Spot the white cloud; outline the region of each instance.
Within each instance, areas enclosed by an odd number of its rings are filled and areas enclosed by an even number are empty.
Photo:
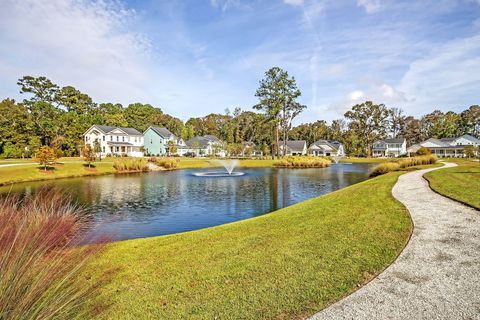
[[[34,0],[18,1],[9,0],[0,2],[0,70],[2,70],[1,89],[10,88],[15,85],[17,79],[25,75],[44,75],[60,85],[72,85],[101,101],[116,99],[121,102],[147,98],[143,90],[152,78],[142,61],[148,59],[150,47],[147,37],[131,32],[124,31],[124,26],[135,17],[135,12],[127,9],[117,2],[111,1],[92,2],[85,0]],[[11,91],[0,94],[11,96]]]
[[[381,0],[357,0],[357,6],[362,7],[364,7],[367,13],[374,13],[380,10],[381,8]]]
[[[433,108],[448,109],[446,108],[457,109],[467,107],[473,104],[479,104],[480,72],[480,34],[472,37],[450,41],[444,45],[436,47],[430,54],[421,59],[416,60],[412,62],[400,82],[399,87],[409,98],[408,108],[416,113],[429,111]]]
[[[352,101],[358,101],[364,98],[365,97],[365,93],[363,91],[359,90],[354,90],[356,91],[353,91],[348,94],[348,98]]]
[[[295,6],[299,6],[304,4],[304,0],[283,0],[284,3],[290,5]]]

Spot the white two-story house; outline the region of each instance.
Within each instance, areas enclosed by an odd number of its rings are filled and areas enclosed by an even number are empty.
[[[107,156],[111,155],[116,156],[127,155],[133,157],[143,157],[143,152],[142,152],[144,143],[143,138],[143,134],[133,128],[118,127],[99,125],[92,125],[84,134],[84,142],[96,149],[97,154],[101,156]]]
[[[398,157],[407,154],[406,142],[406,138],[390,138],[386,139],[375,141],[373,145],[372,155],[375,157]]]

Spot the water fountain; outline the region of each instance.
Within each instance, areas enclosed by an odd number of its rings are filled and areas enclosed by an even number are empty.
[[[341,159],[342,158],[344,157],[342,156],[333,156],[331,157],[335,164],[339,164],[338,163]]]
[[[238,166],[239,162],[238,160],[213,160],[211,161],[217,164],[220,164],[225,168],[226,172],[198,172],[193,174],[193,175],[201,177],[231,177],[242,176],[246,174],[243,172],[235,172],[234,169]]]

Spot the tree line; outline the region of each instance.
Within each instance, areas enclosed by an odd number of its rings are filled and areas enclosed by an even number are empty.
[[[60,155],[71,156],[78,155],[83,145],[82,135],[92,124],[128,127],[132,127],[142,132],[149,126],[164,126],[176,135],[186,140],[198,135],[214,135],[226,142],[228,154],[235,155],[241,153],[244,149],[245,142],[252,142],[257,150],[265,154],[281,155],[281,143],[289,139],[306,140],[309,145],[318,139],[337,140],[343,143],[348,154],[353,155],[369,155],[374,141],[388,137],[405,137],[409,145],[419,142],[431,137],[440,138],[469,134],[480,137],[480,105],[474,105],[460,113],[435,111],[419,118],[408,116],[399,108],[389,108],[382,104],[376,104],[370,101],[355,105],[345,113],[344,118],[335,120],[329,125],[323,119],[293,127],[292,122],[306,107],[296,100],[302,95],[294,77],[290,77],[287,71],[274,67],[266,72],[255,94],[259,102],[252,108],[260,112],[245,110],[237,107],[232,110],[226,109],[223,114],[214,113],[201,117],[191,118],[184,123],[179,119],[163,112],[159,107],[141,103],[132,103],[125,107],[118,103],[97,103],[88,95],[71,86],[61,87],[45,77],[24,76],[16,82],[25,98],[20,102],[7,98],[0,102],[0,156],[9,158],[30,157],[42,146],[46,145],[54,148]]]

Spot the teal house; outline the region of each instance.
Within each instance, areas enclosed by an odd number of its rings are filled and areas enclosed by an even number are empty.
[[[144,150],[147,155],[158,156],[164,156],[168,154],[168,141],[172,141],[178,148],[184,145],[182,138],[178,138],[171,132],[168,129],[164,128],[150,126],[144,133]]]

